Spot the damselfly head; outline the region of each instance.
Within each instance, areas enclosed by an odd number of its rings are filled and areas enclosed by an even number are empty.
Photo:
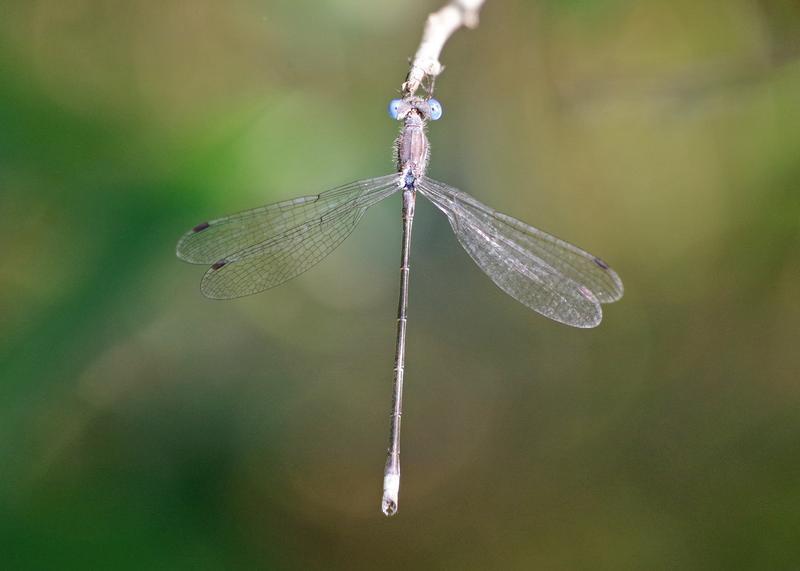
[[[425,99],[414,97],[407,99],[395,99],[390,101],[388,109],[390,117],[395,120],[404,120],[405,118],[412,109],[417,111],[425,120],[438,120],[442,115],[443,111],[441,103],[435,99]]]

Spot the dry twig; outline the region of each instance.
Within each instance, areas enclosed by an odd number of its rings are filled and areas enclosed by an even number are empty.
[[[439,60],[442,49],[452,34],[461,27],[474,28],[478,26],[478,14],[485,0],[451,0],[448,4],[428,16],[420,45],[411,63],[410,69],[406,79],[402,86],[402,93],[404,97],[414,96],[417,90],[427,78],[431,87],[427,90],[432,92],[432,84],[436,77],[443,71],[444,67]]]

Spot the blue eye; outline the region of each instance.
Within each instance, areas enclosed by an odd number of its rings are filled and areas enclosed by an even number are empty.
[[[434,121],[440,119],[443,113],[443,109],[441,104],[438,100],[434,99],[429,99],[428,104],[430,111],[430,119]]]
[[[399,115],[400,107],[403,102],[402,99],[395,99],[390,101],[388,108],[388,112],[392,119],[397,120]]]

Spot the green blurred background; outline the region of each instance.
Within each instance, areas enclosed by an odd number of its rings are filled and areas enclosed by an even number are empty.
[[[491,205],[604,256],[621,274],[627,291],[596,330],[569,329],[534,314],[495,288],[460,249],[445,220],[425,201],[418,207],[413,249],[400,513],[388,521],[379,510],[390,401],[400,234],[399,196],[373,208],[343,247],[301,278],[261,295],[230,302],[209,302],[198,293],[202,270],[177,261],[175,242],[186,229],[208,218],[391,171],[391,143],[398,129],[384,111],[403,79],[427,14],[441,1],[5,0],[0,6],[0,552],[3,569],[765,569],[800,569],[800,62],[800,5],[793,0],[591,0],[487,1],[479,29],[456,34],[442,56],[447,69],[436,86],[446,116],[430,128],[433,151],[430,173]]]

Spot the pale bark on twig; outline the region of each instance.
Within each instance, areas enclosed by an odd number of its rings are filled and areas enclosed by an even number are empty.
[[[408,75],[402,86],[402,93],[405,98],[413,96],[426,79],[431,82],[443,71],[444,67],[439,60],[442,49],[452,34],[461,27],[474,28],[478,26],[478,14],[485,0],[451,0],[448,4],[428,16],[420,45],[412,61]]]

